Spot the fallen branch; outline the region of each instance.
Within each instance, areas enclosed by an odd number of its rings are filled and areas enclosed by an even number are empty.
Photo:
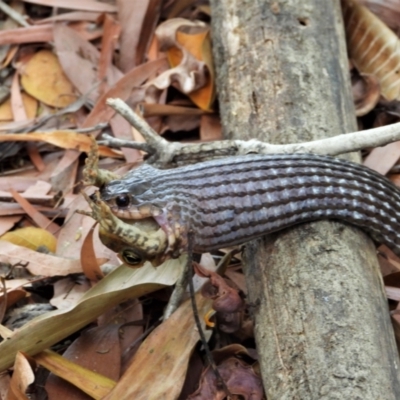
[[[324,154],[333,156],[350,152],[357,151],[370,147],[379,147],[400,140],[400,123],[380,127],[368,130],[342,134],[329,138],[308,142],[283,145],[274,145],[254,139],[248,141],[238,140],[228,140],[191,144],[184,144],[173,142],[169,142],[160,136],[138,115],[129,108],[126,103],[119,99],[108,99],[106,103],[126,119],[130,124],[142,134],[145,139],[146,143],[117,139],[107,135],[103,135],[104,140],[99,143],[112,147],[126,147],[142,150],[148,153],[147,162],[164,168],[174,167],[184,164],[192,163],[232,155],[243,155],[251,153],[264,154],[291,153],[309,153]]]

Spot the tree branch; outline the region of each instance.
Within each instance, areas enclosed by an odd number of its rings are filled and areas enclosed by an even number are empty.
[[[117,139],[107,135],[103,135],[104,140],[99,142],[110,147],[124,147],[133,148],[147,152],[149,156],[147,162],[163,168],[170,168],[185,164],[198,162],[210,159],[233,155],[243,155],[251,153],[266,154],[289,153],[309,153],[324,154],[333,156],[360,150],[370,147],[379,147],[400,140],[400,123],[380,127],[368,130],[347,133],[324,139],[308,142],[283,145],[276,145],[267,143],[254,139],[248,141],[240,140],[228,140],[191,144],[184,144],[173,142],[169,142],[160,136],[138,115],[129,108],[126,103],[119,99],[108,99],[106,103],[126,119],[130,124],[142,134],[145,139],[146,143]]]

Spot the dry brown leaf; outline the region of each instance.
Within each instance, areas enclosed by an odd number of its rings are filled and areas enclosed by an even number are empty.
[[[62,197],[61,193],[52,194],[48,195],[43,195],[39,194],[37,195],[33,194],[33,195],[22,193],[22,197],[32,204],[53,207],[60,203]],[[9,202],[14,202],[15,198],[11,193],[4,191],[0,191],[0,201]]]
[[[131,364],[116,386],[104,400],[125,399],[146,400],[150,398],[158,399],[163,398],[174,399],[178,397],[183,385],[190,356],[194,347],[199,339],[199,335],[196,329],[192,313],[190,301],[186,301],[174,312],[170,318],[158,327],[146,338],[133,358]],[[197,303],[200,319],[204,316],[210,307],[210,301],[197,295]],[[154,386],[155,372],[155,365],[157,375],[163,378]]]
[[[39,248],[37,247],[45,246],[49,251],[53,253],[56,251],[57,241],[55,237],[50,233],[46,230],[34,227],[25,227],[9,232],[4,235],[0,237],[0,240],[4,240],[19,246],[25,247],[29,249],[36,250]]]
[[[6,285],[6,288],[9,293],[12,291],[19,289],[21,289],[26,285],[30,285],[32,282],[32,278],[30,277],[28,278],[20,278],[8,279],[5,281]]]
[[[28,118],[31,119],[35,117],[37,112],[38,104],[37,100],[25,93],[22,93],[22,99]],[[12,121],[14,118],[11,107],[11,101],[12,100],[8,99],[0,105],[0,121]]]
[[[0,217],[0,235],[2,235],[9,231],[17,223],[21,220],[21,216],[10,216],[6,217],[2,216],[4,217]]]
[[[102,26],[98,25],[93,26],[93,23],[85,21],[75,21],[77,22],[72,22],[68,24],[68,27],[77,33],[78,33],[81,38],[88,41],[94,41],[97,39],[101,38],[103,35],[103,30]]]
[[[54,27],[54,36],[55,50],[58,56],[63,69],[66,75],[76,88],[82,94],[88,93],[88,97],[94,102],[98,101],[99,94],[97,88],[99,81],[99,76],[98,69],[100,57],[100,53],[95,46],[83,38],[76,32],[72,29],[60,23],[56,23]],[[107,84],[111,86],[124,75],[114,66],[111,64],[107,71]]]
[[[115,114],[110,121],[110,125],[114,135],[117,138],[125,140],[133,140],[132,133],[131,133],[134,128],[130,125],[128,121],[119,114]],[[136,149],[126,148],[122,148],[121,150],[125,158],[126,162],[131,163],[137,162],[142,159],[142,155],[140,151]]]
[[[115,6],[111,4],[106,3],[93,0],[23,0],[26,2],[40,5],[44,6],[61,8],[78,10],[87,11],[104,12],[108,12],[112,13],[117,11]]]
[[[395,164],[398,160],[400,155],[400,142],[394,142],[384,146],[375,148],[365,159],[363,164],[368,167],[378,172],[383,175],[386,175]]]
[[[52,189],[52,185],[48,182],[42,180],[38,180],[37,182],[25,190],[23,194],[26,196],[29,195],[36,196],[40,196],[48,194]]]
[[[34,22],[36,26],[37,25],[41,25],[46,24],[50,22],[65,21],[84,21],[97,22],[102,13],[98,12],[78,11],[73,11],[71,12],[67,12],[56,15],[51,16]]]
[[[61,377],[67,381],[72,383],[90,396],[90,398],[101,400],[115,385],[115,382],[96,372],[93,372],[74,363],[52,351],[46,350],[33,357],[35,361],[56,375]],[[48,394],[53,399],[57,398],[74,399],[84,398],[78,390],[65,383],[62,385],[58,378],[53,376],[49,378],[45,387]],[[57,386],[53,385],[56,380]]]
[[[200,116],[192,116],[189,118],[186,116],[171,115],[163,119],[163,127],[160,133],[161,134],[168,130],[174,132],[185,131],[189,131],[194,130],[199,128],[200,124]]]
[[[35,376],[32,367],[24,354],[18,352],[16,356],[14,367],[14,372],[10,383],[9,392],[7,398],[9,400],[28,400],[31,398],[26,394],[30,392],[29,391],[30,386],[35,382]]]
[[[219,373],[226,385],[233,398],[239,398],[256,400],[260,400],[264,399],[264,393],[261,378],[253,369],[250,365],[246,364],[245,361],[231,357],[220,364],[217,368]],[[226,398],[226,393],[219,383],[212,369],[209,366],[202,377],[199,389],[194,393],[187,398],[194,400],[222,400]]]
[[[386,286],[385,287],[386,294],[388,299],[394,300],[399,302],[400,300],[400,288],[396,287]]]
[[[53,40],[53,26],[49,24],[44,25],[27,27],[5,30],[0,30],[0,45],[13,44],[38,43],[39,42],[48,42]]]
[[[8,51],[6,56],[2,62],[0,66],[1,69],[5,68],[10,65],[14,58],[19,48],[20,47],[16,45],[9,47],[9,51]]]
[[[11,378],[9,374],[1,374],[0,377],[0,398],[5,399],[9,390],[9,386],[10,384]]]
[[[82,268],[84,273],[87,278],[93,281],[97,281],[103,278],[104,275],[97,261],[93,243],[94,233],[94,228],[91,228],[85,238],[81,246],[80,256]]]
[[[356,116],[360,117],[365,115],[375,108],[380,98],[380,89],[378,81],[375,76],[360,75],[352,76],[352,90],[353,98],[356,110]]]
[[[132,358],[142,341],[144,328],[140,323],[144,317],[142,302],[138,299],[133,299],[127,301],[122,304],[115,307],[108,313],[105,314],[97,320],[100,325],[105,323],[104,320],[108,323],[119,323],[123,322],[119,329],[120,335],[121,355],[122,353],[121,362],[121,376],[129,366]],[[139,322],[138,324],[130,323],[135,321]]]
[[[101,95],[109,88],[109,84],[115,83],[113,82],[107,82],[106,78],[109,72],[113,67],[113,57],[117,42],[120,35],[121,28],[118,22],[113,18],[109,15],[107,13],[104,17],[103,27],[104,33],[102,39],[100,57],[99,56],[98,75],[98,80],[101,82],[99,90],[99,95]]]
[[[36,132],[12,134],[0,134],[0,142],[7,141],[26,141],[31,142],[42,141],[60,147],[60,148],[77,150],[83,152],[89,152],[92,141],[88,135],[71,131],[67,131],[59,130],[61,131],[41,132]],[[103,156],[114,157],[120,157],[120,153],[117,151],[104,146],[99,146],[99,154]]]
[[[13,189],[10,189],[10,193],[11,193],[15,201],[17,202],[39,227],[46,229],[50,232],[54,234],[58,232],[60,227],[55,223],[50,220],[33,206],[29,202],[28,200],[23,197],[17,192]]]
[[[136,66],[142,63],[146,60],[150,61],[153,59],[150,57],[146,57],[146,54],[151,45],[153,41],[155,31],[157,23],[159,23],[161,12],[164,6],[164,2],[160,0],[150,0],[147,9],[142,26],[142,29],[140,33],[140,39],[136,51]]]
[[[398,0],[359,0],[360,3],[365,6],[378,17],[395,32],[398,33],[400,25],[400,4]]]
[[[223,139],[221,121],[218,115],[202,115],[200,123],[200,139],[203,141],[214,141]]]
[[[121,353],[119,337],[119,330],[121,323],[117,324],[113,323],[100,326],[84,331],[69,347],[63,355],[63,358],[70,360],[80,366],[96,372],[114,381],[118,380],[120,376],[121,360]]]
[[[57,276],[64,276],[69,274],[82,273],[82,269],[79,260],[66,259],[46,254],[41,253],[4,241],[0,240],[0,261],[8,264],[27,263],[26,267],[32,275]]]
[[[25,91],[35,98],[50,106],[61,108],[68,106],[76,100],[76,95],[73,87],[63,71],[56,55],[50,51],[46,50],[41,50],[34,55],[26,64],[20,66],[21,83]]]
[[[11,107],[14,121],[20,121],[27,120],[28,118],[25,108],[19,83],[19,74],[17,70],[12,79],[11,92]]]
[[[150,77],[160,72],[165,71],[168,67],[167,59],[164,58],[143,64],[131,70],[124,76],[100,98],[95,106],[87,118],[84,122],[84,127],[89,127],[99,123],[109,121],[111,117],[115,114],[114,110],[105,103],[108,98],[119,98],[125,101],[129,98],[134,90],[141,92],[139,93],[137,102],[142,101],[144,96],[144,89],[138,88],[140,86]]]
[[[375,76],[378,80],[380,85],[382,95],[388,100],[400,99],[400,41],[393,31],[388,28],[383,22],[366,8],[354,0],[342,0],[342,5],[344,17],[348,46],[350,57],[354,64],[361,73]]]
[[[91,287],[89,282],[86,278],[82,277],[76,277],[72,278],[68,276],[68,277],[59,280],[53,285],[54,289],[54,294],[50,301],[50,304],[60,310],[66,310],[70,308],[75,306],[80,300],[83,296]]]
[[[138,45],[142,39],[141,32],[143,28],[143,24],[149,4],[150,0],[117,0],[118,11],[118,15],[121,26],[120,49],[120,55],[119,65],[122,71],[127,72],[136,66],[136,53]]]
[[[6,297],[6,309],[8,309],[19,301],[28,297],[30,297],[30,294],[26,291],[22,289],[13,289],[15,290],[8,291]],[[1,295],[0,296],[0,302],[4,302],[4,294],[3,294]]]
[[[155,116],[168,116],[172,115],[187,116],[200,116],[206,113],[205,111],[200,109],[191,107],[177,106],[169,104],[156,104],[142,103],[140,105],[141,115],[145,118]]]

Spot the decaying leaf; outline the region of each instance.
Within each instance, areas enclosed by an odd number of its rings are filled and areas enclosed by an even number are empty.
[[[55,50],[58,56],[64,72],[69,79],[75,86],[79,92],[83,94],[88,93],[88,97],[94,102],[98,100],[98,90],[99,76],[98,72],[100,57],[100,53],[94,45],[88,41],[83,39],[79,34],[72,29],[62,24],[56,24],[54,27]],[[113,65],[110,65],[105,74],[107,84],[111,86],[124,75]]]
[[[40,353],[34,357],[35,361],[56,375],[71,383],[95,399],[102,399],[115,386],[115,382],[101,374],[82,367],[61,356],[54,352],[46,350]],[[50,398],[55,398],[54,394],[55,386],[51,384],[54,378],[47,381],[46,390],[49,392]],[[62,396],[66,398],[70,398],[73,396],[68,396],[68,391],[64,390]]]
[[[365,6],[382,20],[386,24],[393,30],[397,32],[400,25],[400,3],[396,0],[359,0],[360,3]]]
[[[383,22],[366,8],[354,0],[342,0],[342,5],[344,17],[349,54],[352,61],[360,73],[375,76],[378,80],[381,90],[381,94],[388,100],[400,99],[400,41],[393,31],[386,26]]]
[[[50,106],[61,108],[68,106],[76,100],[76,96],[74,88],[64,73],[56,55],[48,50],[42,50],[33,55],[31,59],[25,64],[20,66],[21,83],[25,91],[35,98]]]
[[[38,106],[38,101],[26,93],[22,93],[22,99],[24,107],[26,111],[27,117],[30,119],[35,117],[37,112]],[[10,121],[14,120],[14,116],[12,112],[10,98],[0,105],[0,121]]]
[[[174,399],[178,397],[184,381],[187,367],[193,348],[199,340],[199,335],[196,329],[192,313],[190,301],[185,301],[171,317],[152,332],[142,344],[134,357],[130,366],[112,391],[104,400],[131,399],[141,400],[165,398]],[[210,300],[197,296],[197,302],[200,316],[203,316],[210,307]],[[157,376],[162,377],[154,386],[155,366],[157,366]]]
[[[92,143],[90,137],[84,134],[71,131],[61,131],[41,132],[21,133],[17,134],[7,133],[0,134],[0,142],[9,141],[20,141],[35,142],[40,141],[52,144],[65,149],[71,149],[84,152],[88,152]],[[115,157],[119,157],[120,153],[105,146],[99,146],[99,154],[103,156]]]
[[[11,366],[18,351],[23,351],[31,355],[36,354],[63,339],[83,327],[113,306],[131,298],[135,298],[175,283],[182,270],[182,265],[179,260],[171,260],[156,269],[147,263],[144,267],[135,270],[122,266],[111,273],[85,294],[75,306],[66,310],[55,310],[34,319],[27,324],[13,332],[9,339],[0,343],[0,372]]]
[[[81,265],[79,260],[66,259],[47,254],[40,253],[24,247],[22,247],[6,241],[0,240],[0,262],[8,263],[12,265],[23,263],[29,272],[34,275],[55,276],[63,276],[75,273],[81,273],[82,271]]]
[[[16,356],[14,367],[14,373],[11,380],[8,396],[7,397],[8,399],[29,400],[28,393],[29,387],[33,384],[35,380],[35,376],[33,371],[32,366],[29,361],[24,354],[18,352]]]
[[[367,75],[353,74],[351,79],[352,83],[352,91],[354,103],[356,110],[356,115],[359,117],[365,115],[371,111],[377,105],[380,98],[380,87],[377,79],[375,76]]]
[[[156,34],[162,51],[166,51],[172,69],[166,71],[154,80],[150,82],[160,89],[165,89],[171,84],[190,97],[191,100],[200,108],[204,110],[209,110],[214,100],[215,95],[214,82],[214,73],[209,32],[209,26],[200,21],[191,21],[181,18],[177,18],[166,21],[157,27]]]
[[[224,381],[229,392],[239,398],[255,400],[263,400],[263,389],[261,379],[251,366],[246,363],[242,360],[231,357],[221,362],[217,368],[219,373]],[[201,381],[200,386],[197,391],[187,398],[194,400],[223,400],[228,398],[223,388],[219,385],[214,373],[211,368],[208,368],[203,375]]]

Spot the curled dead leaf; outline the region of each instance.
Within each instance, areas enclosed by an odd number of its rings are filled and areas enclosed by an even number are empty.
[[[400,41],[393,31],[386,26],[382,21],[365,7],[352,0],[342,0],[342,4],[349,54],[352,61],[360,73],[376,76],[380,85],[382,95],[388,100],[400,99]]]
[[[380,88],[379,83],[376,77],[369,75],[353,74],[352,79],[352,92],[356,110],[356,115],[359,117],[365,115],[375,108],[380,98]]]
[[[209,26],[203,22],[199,21],[191,21],[181,18],[174,18],[166,21],[157,27],[156,34],[160,45],[160,49],[167,52],[169,62],[172,68],[164,72],[148,84],[155,85],[158,89],[164,89],[172,85],[182,92],[188,95],[191,100],[200,108],[204,110],[209,110],[215,98],[214,79],[214,72],[209,32]]]
[[[240,398],[256,400],[260,400],[264,398],[262,383],[260,377],[251,366],[247,364],[243,361],[236,358],[231,357],[221,363],[217,368],[220,375],[224,381],[227,388],[232,395],[236,395]],[[204,372],[199,389],[187,398],[190,399],[203,400],[216,399],[226,399],[226,394],[216,378],[214,373],[211,368],[207,368]]]
[[[209,277],[210,279],[209,284],[206,283],[202,288],[202,296],[213,299],[213,309],[218,312],[233,313],[239,311],[243,305],[243,301],[240,297],[237,289],[232,288],[225,279],[216,273],[202,268],[200,264],[195,264],[195,270],[197,274],[203,277]]]
[[[396,0],[359,0],[360,3],[365,6],[382,20],[386,24],[393,30],[397,33],[400,26],[400,3]]]
[[[27,118],[31,119],[35,117],[37,112],[38,104],[37,100],[25,93],[22,93],[22,98],[23,104],[27,114]],[[14,116],[12,112],[11,105],[11,101],[12,100],[8,99],[0,105],[0,121],[10,121],[14,120]]]

